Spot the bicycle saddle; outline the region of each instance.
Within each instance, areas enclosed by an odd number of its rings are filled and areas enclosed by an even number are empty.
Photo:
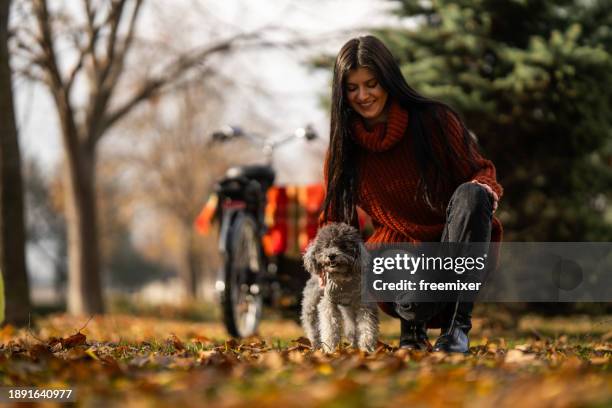
[[[275,177],[275,171],[271,167],[264,165],[244,165],[242,166],[235,166],[228,169],[226,173],[226,177],[231,178],[235,178],[244,177],[257,180],[268,186],[273,184]]]

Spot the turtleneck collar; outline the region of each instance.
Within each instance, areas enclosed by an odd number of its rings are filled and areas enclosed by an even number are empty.
[[[408,112],[402,108],[396,100],[390,98],[387,116],[387,122],[376,123],[370,132],[366,128],[362,117],[358,115],[352,121],[352,134],[357,143],[366,149],[375,152],[381,152],[389,149],[399,142],[405,133],[408,122]]]

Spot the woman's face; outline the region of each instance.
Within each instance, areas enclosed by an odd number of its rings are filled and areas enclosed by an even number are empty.
[[[374,123],[382,119],[388,95],[387,91],[381,86],[372,71],[367,68],[359,67],[348,72],[345,85],[345,90],[350,106],[354,110],[370,123]]]

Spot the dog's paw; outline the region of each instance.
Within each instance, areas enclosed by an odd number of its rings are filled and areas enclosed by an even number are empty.
[[[378,343],[377,339],[375,338],[369,337],[371,338],[360,338],[358,342],[358,346],[360,350],[368,352],[374,352]]]
[[[330,354],[335,352],[336,350],[336,346],[325,344],[327,343],[322,343],[320,348],[321,348],[324,353],[326,353]]]
[[[367,345],[369,346],[364,346],[360,347],[360,350],[366,352],[371,353],[375,351],[376,349],[376,347],[372,345]]]
[[[311,339],[310,344],[311,342],[311,347],[310,347],[312,351],[314,351],[320,349],[321,349],[322,345],[319,341],[312,341]]]
[[[370,353],[374,352],[376,348],[375,345],[367,344],[369,345],[363,345],[359,346],[359,350]]]

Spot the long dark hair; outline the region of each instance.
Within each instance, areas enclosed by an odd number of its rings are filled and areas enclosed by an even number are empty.
[[[348,223],[353,225],[357,224],[356,202],[358,185],[358,166],[356,152],[357,147],[350,134],[350,122],[356,113],[352,111],[345,94],[345,80],[349,71],[361,67],[371,69],[381,86],[388,92],[389,98],[394,98],[405,109],[409,112],[409,130],[414,142],[415,156],[420,174],[418,193],[423,195],[428,206],[433,209],[444,208],[447,204],[440,193],[448,191],[449,187],[459,184],[458,175],[442,164],[448,159],[452,162],[465,161],[474,169],[476,168],[472,151],[472,138],[457,112],[442,102],[427,98],[407,84],[394,57],[386,46],[376,37],[369,35],[349,40],[341,49],[336,58],[333,75],[330,136],[330,141],[326,159],[327,179],[327,191],[324,203],[324,221],[331,219]],[[449,114],[454,115],[463,128],[463,140],[468,152],[468,157],[458,157],[456,153],[445,140],[444,124]],[[431,141],[432,137],[440,137],[439,143],[444,149],[444,157],[437,157],[434,153]],[[431,115],[437,128],[438,132],[427,132],[425,115]]]

